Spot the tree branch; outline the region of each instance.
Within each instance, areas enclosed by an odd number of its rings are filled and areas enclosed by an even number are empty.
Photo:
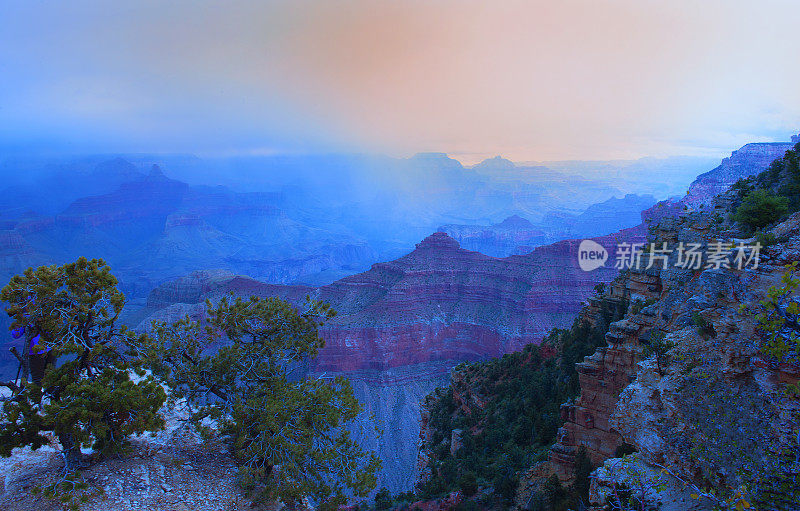
[[[19,362],[24,364],[24,362],[22,356],[21,356],[15,346],[8,349],[17,359]]]
[[[15,383],[10,381],[6,382],[0,381],[0,386],[3,386],[8,388],[12,390],[13,391],[19,391],[20,387]]]
[[[212,385],[208,390],[208,392],[212,393],[224,401],[228,401],[228,396],[225,392],[220,389],[215,385]],[[182,353],[182,356],[194,365],[197,366],[198,362],[194,359],[184,350]]]

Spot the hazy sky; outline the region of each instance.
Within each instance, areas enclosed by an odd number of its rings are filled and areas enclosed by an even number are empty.
[[[192,152],[200,154],[268,153],[274,151],[365,151],[407,155],[420,151],[446,151],[467,162],[500,153],[515,160],[627,158],[648,155],[725,153],[750,140],[785,140],[800,129],[800,11],[796,1],[676,0],[587,1],[353,0],[261,2],[211,1],[71,1],[0,0],[0,150],[100,152]]]

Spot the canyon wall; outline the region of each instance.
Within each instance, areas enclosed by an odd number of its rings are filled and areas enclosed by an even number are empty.
[[[761,343],[754,316],[770,287],[779,283],[787,264],[797,260],[800,249],[800,214],[796,214],[773,230],[782,241],[762,249],[758,267],[679,269],[674,253],[668,265],[647,271],[627,271],[610,284],[606,297],[624,297],[638,304],[625,318],[612,324],[606,339],[609,343],[577,366],[582,390],[579,398],[561,407],[563,425],[549,455],[550,468],[565,483],[572,482],[576,450],[583,445],[598,470],[593,478],[591,498],[598,511],[613,494],[615,484],[635,485],[647,480],[646,501],[667,510],[710,509],[731,497],[731,502],[769,502],[773,509],[796,509],[791,482],[800,479],[796,466],[781,460],[784,453],[797,451],[796,426],[800,405],[784,388],[800,380],[800,366],[777,362],[759,350]],[[712,219],[727,210],[728,197],[722,195],[704,209],[661,220],[650,231],[655,243],[710,243],[737,235]],[[658,361],[644,349],[656,335],[663,335],[672,348]],[[638,453],[624,458],[618,448],[624,443]],[[759,474],[747,490],[737,490],[753,474]],[[591,302],[582,313],[592,319],[596,306]],[[716,488],[706,495],[705,488]],[[735,249],[728,254],[733,261]]]
[[[719,166],[712,170],[699,176],[690,186],[686,196],[682,199],[688,206],[699,207],[725,191],[739,179],[753,176],[766,169],[772,161],[782,157],[784,153],[800,141],[799,136],[793,136],[790,143],[779,142],[773,143],[750,143],[733,152],[730,157],[725,158]]]
[[[385,461],[380,483],[393,491],[410,490],[415,480],[420,400],[436,388],[447,383],[450,369],[461,362],[481,360],[521,349],[526,343],[537,342],[554,327],[566,328],[599,281],[610,281],[617,272],[611,266],[584,273],[577,265],[577,239],[538,248],[529,254],[498,259],[460,248],[457,242],[443,233],[436,233],[419,242],[414,251],[394,261],[376,264],[369,270],[319,288],[268,284],[222,271],[199,272],[158,286],[149,296],[145,310],[130,313],[124,320],[146,330],[153,319],[172,321],[184,316],[203,317],[205,298],[214,300],[230,292],[240,296],[279,296],[297,304],[307,295],[329,302],[338,314],[320,330],[327,344],[308,370],[317,375],[344,375],[350,379],[366,411],[353,431],[369,446],[375,447]],[[612,254],[618,241],[636,242],[645,239],[642,227],[595,239]],[[378,437],[370,429],[372,412],[378,418],[385,435]]]

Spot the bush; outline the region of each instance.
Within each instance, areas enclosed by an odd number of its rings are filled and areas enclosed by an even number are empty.
[[[797,324],[800,320],[800,308],[796,295],[800,280],[797,276],[798,262],[787,265],[788,272],[782,277],[781,284],[770,287],[766,299],[760,302],[761,311],[756,317],[759,328],[764,335],[763,352],[782,361],[787,360],[793,362],[800,360],[800,328]]]
[[[531,511],[559,511],[566,510],[569,502],[568,498],[569,496],[567,492],[562,486],[557,476],[552,474],[544,483],[540,491],[535,494],[531,500],[530,507]]]
[[[10,456],[13,448],[27,446],[35,450],[49,442],[45,432],[55,435],[61,444],[65,467],[59,480],[39,490],[46,496],[60,499],[66,506],[74,509],[88,497],[89,491],[78,470],[86,465],[80,448],[92,448],[102,455],[117,451],[125,445],[128,435],[160,430],[165,424],[158,411],[167,397],[163,388],[142,370],[140,358],[124,353],[126,338],[124,328],[116,326],[126,298],[116,287],[117,281],[104,261],[81,258],[75,262],[61,266],[43,266],[13,277],[0,293],[0,297],[8,304],[6,311],[13,320],[14,336],[22,341],[23,353],[13,350],[20,362],[21,381],[0,382],[11,391],[0,406],[0,456]],[[137,382],[130,379],[134,373],[141,377]]]
[[[374,498],[375,506],[375,510],[385,510],[390,509],[393,503],[392,497],[388,489],[384,487],[378,492],[376,494]]]
[[[590,483],[590,475],[594,467],[593,466],[584,446],[580,446],[576,456],[574,468],[575,472],[575,479],[574,488],[577,498],[584,504],[588,504]]]
[[[657,363],[657,368],[660,375],[663,376],[663,367],[666,360],[667,352],[674,346],[674,342],[666,340],[666,334],[662,331],[651,331],[648,338],[641,341],[644,345],[643,356],[648,357],[654,355]],[[712,325],[706,322],[705,318],[694,312],[693,319],[700,330],[701,335],[715,337],[715,333]]]
[[[475,473],[471,471],[467,471],[467,472],[463,474],[460,480],[459,485],[461,490],[465,496],[469,497],[477,493],[478,486],[477,485],[477,479]]]
[[[138,338],[136,348],[146,354],[149,367],[173,388],[175,398],[184,398],[201,407],[193,418],[202,431],[203,419],[210,418],[217,423],[221,436],[229,442],[232,454],[240,466],[240,482],[257,500],[279,500],[293,506],[307,496],[319,502],[319,510],[336,509],[350,498],[363,498],[375,488],[380,461],[371,453],[362,449],[344,426],[355,420],[362,409],[348,380],[342,377],[330,379],[298,378],[292,375],[293,366],[316,356],[324,344],[317,328],[336,313],[325,303],[308,300],[304,310],[299,310],[282,299],[254,297],[247,300],[222,298],[215,308],[207,301],[206,323],[193,322],[188,317],[173,324],[153,322],[153,331]]]
[[[716,332],[714,328],[713,324],[709,323],[705,318],[695,311],[692,315],[692,319],[694,324],[698,329],[700,335],[705,338],[712,337],[710,338],[716,337]]]
[[[775,244],[779,242],[778,238],[772,233],[765,233],[761,231],[758,231],[755,236],[756,241],[763,247],[768,247]]]
[[[758,189],[750,192],[745,196],[735,213],[733,219],[737,222],[745,226],[751,231],[755,231],[775,222],[782,218],[788,211],[788,199],[773,194],[764,189]]]

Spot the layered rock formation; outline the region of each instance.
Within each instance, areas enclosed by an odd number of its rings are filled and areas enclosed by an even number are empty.
[[[563,481],[570,482],[576,447],[585,446],[595,464],[605,464],[593,481],[592,500],[599,510],[607,499],[615,499],[615,485],[640,486],[650,505],[661,503],[666,510],[705,509],[757,500],[761,509],[767,501],[770,509],[798,509],[788,488],[800,481],[800,468],[781,458],[787,450],[800,452],[796,437],[800,403],[784,392],[785,385],[800,381],[800,367],[774,363],[759,350],[762,341],[753,317],[769,287],[779,282],[785,264],[796,260],[800,243],[800,217],[795,215],[774,230],[786,241],[762,251],[758,267],[681,269],[674,256],[667,267],[648,272],[631,271],[619,277],[610,288],[611,295],[643,300],[625,319],[613,324],[607,338],[609,344],[578,365],[582,393],[576,401],[562,406],[563,426],[550,456],[550,464]],[[721,232],[713,220],[714,210],[661,220],[650,232],[657,243],[706,243],[732,236],[730,232]],[[673,348],[657,360],[643,350],[659,334]],[[637,456],[620,459],[616,450],[624,442],[638,451]],[[718,213],[726,210],[725,196],[714,202]],[[591,317],[592,305],[583,312]],[[748,490],[737,489],[747,482]]]
[[[412,253],[391,262],[374,264],[370,270],[319,288],[271,285],[221,272],[202,272],[159,286],[150,295],[145,313],[127,319],[145,330],[153,319],[173,321],[187,314],[199,319],[203,315],[205,298],[215,299],[230,292],[242,296],[280,296],[296,303],[308,295],[329,302],[339,314],[320,331],[327,344],[309,370],[319,374],[345,374],[352,382],[361,401],[383,421],[384,437],[380,440],[364,432],[365,444],[376,447],[386,464],[381,483],[394,491],[407,490],[413,485],[419,426],[419,401],[436,387],[446,384],[450,368],[461,362],[479,360],[516,351],[528,343],[537,342],[554,327],[567,327],[598,281],[609,281],[617,272],[610,266],[584,273],[577,264],[577,239],[538,248],[529,254],[499,259],[459,248],[458,243],[444,233],[435,233],[420,242]],[[644,240],[644,231],[639,227],[596,240],[613,255],[616,242],[634,242]]]
[[[553,328],[569,325],[574,313],[591,293],[597,282],[610,280],[616,272],[610,264],[593,272],[582,272],[577,263],[578,240],[570,240],[539,248],[529,254],[499,259],[460,248],[455,240],[440,232],[427,237],[409,254],[394,261],[375,264],[369,271],[348,277],[319,288],[271,285],[221,272],[202,272],[159,286],[148,297],[149,319],[162,319],[172,306],[201,304],[205,299],[231,292],[241,295],[281,296],[295,302],[308,294],[330,303],[338,315],[321,330],[326,343],[316,363],[316,371],[343,371],[380,370],[430,362],[455,363],[498,356],[538,341]],[[634,242],[643,240],[643,229],[632,229],[596,240],[613,255],[616,242]]]
[[[286,283],[305,278],[321,278],[328,282],[339,276],[363,269],[376,260],[376,255],[366,242],[340,227],[319,228],[291,218],[283,208],[285,202],[281,194],[260,192],[239,193],[223,187],[193,186],[167,177],[156,164],[146,176],[130,170],[131,164],[122,160],[115,163],[117,179],[130,178],[110,191],[98,186],[90,187],[104,192],[79,198],[54,215],[29,212],[2,211],[3,221],[0,225],[0,235],[5,241],[0,258],[0,277],[8,277],[31,265],[46,263],[66,263],[81,256],[103,258],[111,264],[128,299],[144,299],[149,291],[162,282],[199,270],[221,268],[269,281]],[[37,200],[30,205],[31,210],[46,211]],[[116,181],[107,179],[103,182],[108,186]],[[99,165],[97,173],[108,166]]]
[[[691,185],[686,195],[683,199],[686,204],[698,207],[726,190],[739,179],[755,175],[767,168],[771,162],[781,157],[798,142],[798,136],[793,136],[791,143],[750,143],[733,152],[730,157],[724,159],[720,165],[712,170],[699,176]]]
[[[562,405],[560,412],[564,425],[559,430],[557,443],[551,448],[550,461],[562,482],[570,482],[574,476],[573,468],[578,447],[583,445],[594,463],[598,464],[615,455],[617,449],[622,443],[622,438],[609,422],[620,394],[630,383],[636,372],[636,363],[641,359],[641,348],[636,340],[653,326],[654,319],[652,311],[644,311],[612,324],[606,338],[609,344],[576,365],[582,394],[573,402]],[[625,276],[614,281],[609,287],[607,298],[614,301],[643,302],[657,298],[663,289],[658,272],[629,271]],[[597,299],[593,299],[583,313],[590,322],[598,315]]]

